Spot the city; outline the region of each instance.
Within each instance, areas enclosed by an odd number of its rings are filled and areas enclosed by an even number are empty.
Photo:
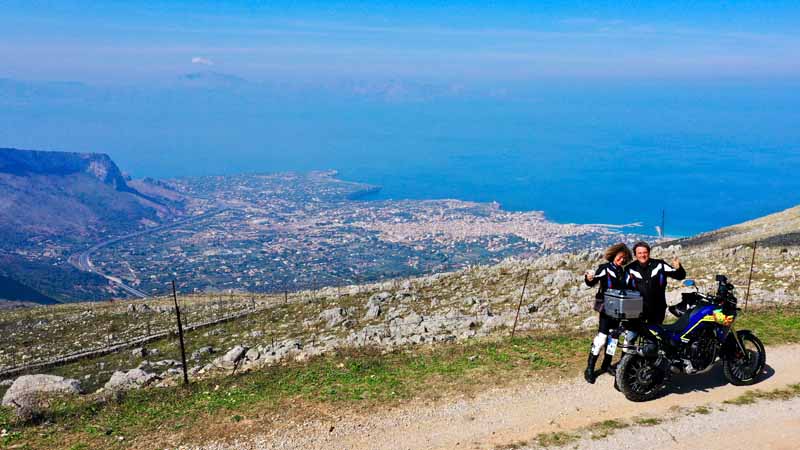
[[[377,187],[338,180],[335,171],[320,172],[185,178],[161,182],[188,198],[187,215],[203,217],[155,232],[145,233],[104,246],[90,255],[93,267],[103,274],[118,278],[149,295],[161,294],[174,278],[182,289],[195,292],[233,291],[266,293],[351,284],[454,270],[472,265],[496,263],[508,257],[528,257],[566,251],[600,247],[624,238],[609,226],[550,223],[541,212],[506,212],[496,203],[478,203],[456,200],[358,200],[367,193],[377,191]]]

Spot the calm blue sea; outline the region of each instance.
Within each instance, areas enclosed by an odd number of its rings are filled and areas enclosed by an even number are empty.
[[[0,145],[24,148],[105,152],[133,176],[167,177],[295,170],[338,169],[343,179],[380,185],[384,188],[373,198],[414,199],[454,198],[479,201],[497,201],[507,210],[543,210],[552,221],[582,223],[645,223],[639,232],[652,233],[666,211],[666,235],[688,235],[744,221],[800,204],[800,83],[783,80],[738,81],[653,81],[627,82],[533,82],[517,86],[485,86],[453,91],[411,85],[400,95],[356,95],[346,88],[294,93],[272,87],[133,89],[0,84]]]
[[[748,220],[800,204],[800,96],[775,86],[764,87],[695,85],[671,87],[657,85],[612,89],[606,92],[573,90],[531,95],[530,99],[468,104],[442,112],[421,107],[412,114],[414,133],[376,138],[371,145],[389,150],[388,157],[340,162],[341,177],[384,186],[375,198],[455,198],[480,201],[497,201],[507,210],[543,210],[552,221],[582,223],[644,223],[637,231],[653,235],[664,210],[666,235],[685,236]],[[376,128],[390,130],[399,117],[379,119]]]
[[[666,235],[685,236],[748,220],[800,204],[799,152],[764,148],[756,150],[728,143],[710,142],[698,136],[655,136],[616,143],[589,142],[567,146],[523,146],[501,150],[469,153],[442,152],[412,163],[340,166],[340,177],[383,186],[382,191],[365,199],[434,198],[454,198],[479,201],[498,201],[505,210],[543,210],[548,218],[560,222],[622,224],[642,222],[643,226],[628,231],[654,234],[664,215]]]

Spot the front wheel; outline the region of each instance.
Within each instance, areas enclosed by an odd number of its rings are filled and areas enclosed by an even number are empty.
[[[666,386],[666,374],[664,370],[656,365],[655,361],[647,359],[637,354],[628,353],[622,358],[618,366],[616,376],[616,383],[620,390],[628,400],[639,402],[652,400],[660,395]]]
[[[765,366],[766,360],[766,354],[764,345],[756,336],[749,332],[739,332],[738,335],[744,351],[738,345],[723,359],[723,371],[726,378],[730,383],[737,386],[750,385],[756,383]]]

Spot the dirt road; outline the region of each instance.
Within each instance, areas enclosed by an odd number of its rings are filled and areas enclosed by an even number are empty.
[[[720,450],[744,449],[751,450],[796,450],[800,445],[800,397],[791,400],[762,402],[745,406],[725,406],[724,410],[713,408],[702,414],[690,414],[655,427],[635,427],[619,431],[604,439],[597,440],[589,438],[570,444],[567,448],[575,447],[586,450],[683,450],[687,449]]]
[[[633,445],[639,439],[646,439],[646,448],[798,448],[784,445],[800,443],[800,399],[727,407],[723,411],[714,406],[743,394],[750,388],[733,386],[726,383],[720,366],[715,366],[709,372],[692,376],[675,376],[673,392],[662,398],[647,403],[632,403],[613,388],[611,376],[601,376],[596,385],[588,385],[580,377],[549,384],[528,380],[513,388],[488,389],[477,397],[443,400],[434,404],[411,403],[398,409],[364,417],[344,412],[331,412],[328,420],[285,426],[242,438],[239,443],[210,445],[207,449],[359,449],[367,450],[398,449],[490,449],[533,440],[541,433],[575,430],[606,419],[629,420],[638,417],[675,417],[677,408],[692,408],[711,404],[710,415],[730,415],[718,420],[721,424],[738,420],[747,426],[739,430],[696,426],[698,418],[674,418],[656,426],[627,428],[603,440],[581,441],[571,444],[568,448],[645,448]],[[800,345],[767,348],[767,370],[763,380],[752,388],[770,390],[800,382]],[[677,436],[669,431],[669,427],[678,427]],[[626,435],[628,441],[614,442]],[[704,424],[718,421],[701,420]],[[697,446],[698,438],[703,445]]]

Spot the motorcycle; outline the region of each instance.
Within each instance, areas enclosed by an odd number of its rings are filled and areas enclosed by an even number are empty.
[[[648,401],[661,395],[668,385],[672,373],[694,374],[710,367],[718,358],[722,360],[724,377],[733,385],[752,385],[757,381],[766,364],[766,353],[762,342],[749,330],[734,330],[734,324],[739,310],[733,286],[724,275],[716,275],[718,286],[716,294],[701,294],[693,280],[684,280],[684,286],[695,288],[695,292],[683,293],[681,302],[668,308],[678,319],[675,323],[664,325],[642,325],[636,321],[624,321],[622,327],[638,332],[638,337],[633,344],[623,346],[625,353],[619,363],[616,371],[615,386],[631,401]]]

